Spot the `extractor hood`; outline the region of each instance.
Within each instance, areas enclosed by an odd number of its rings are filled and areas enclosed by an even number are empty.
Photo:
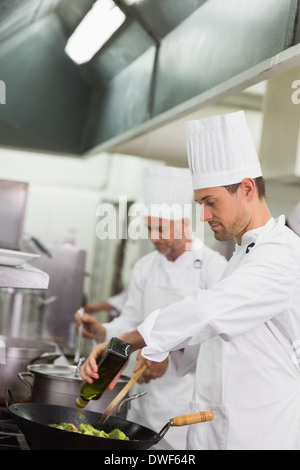
[[[260,156],[263,167],[264,175],[269,179],[279,179],[284,182],[300,184],[300,102],[299,98],[300,94],[300,67],[297,67],[269,80],[267,84],[264,104],[264,108]]]
[[[73,62],[64,51],[68,39],[93,4],[93,0],[0,0],[0,79],[6,84],[6,104],[0,104],[0,146],[29,149],[82,156],[112,149],[116,146],[198,109],[202,109],[210,103],[215,103],[274,74],[280,73],[280,65],[285,59],[291,68],[300,62],[298,15],[298,0],[190,0],[146,0],[135,2],[128,0],[113,0],[126,14],[126,21],[121,27],[87,64],[79,65]]]

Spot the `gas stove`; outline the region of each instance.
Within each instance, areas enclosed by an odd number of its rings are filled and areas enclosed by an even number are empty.
[[[24,435],[10,416],[6,409],[0,409],[0,450],[31,450],[26,440]]]

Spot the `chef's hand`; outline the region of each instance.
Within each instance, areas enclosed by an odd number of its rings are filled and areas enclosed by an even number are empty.
[[[84,307],[84,311],[87,313],[92,314],[103,311],[104,310],[110,310],[114,308],[107,302],[105,301],[101,301],[103,302],[93,303],[87,303]]]
[[[98,370],[97,361],[103,357],[106,353],[109,342],[105,342],[94,347],[91,353],[83,365],[80,370],[82,379],[88,383],[92,383],[94,379],[99,378],[98,374]],[[133,330],[120,336],[120,339],[126,342],[131,345],[131,352],[138,350],[146,346],[146,344],[143,339],[143,338],[137,330]],[[115,380],[111,383],[114,384]],[[121,375],[119,373],[117,377]],[[111,386],[108,388],[111,389]]]
[[[103,357],[107,351],[107,347],[109,342],[105,342],[94,347],[92,351],[85,362],[82,366],[80,370],[81,377],[85,382],[92,383],[94,379],[99,379],[97,361]]]
[[[142,384],[143,383],[148,383],[152,380],[163,376],[167,370],[168,368],[169,362],[169,358],[167,358],[163,361],[158,363],[158,362],[149,361],[142,356],[140,351],[137,357],[137,364],[133,372],[137,372],[144,364],[147,364],[147,368],[144,373],[138,381],[138,383]]]
[[[82,379],[86,382],[91,384],[94,380],[99,378],[98,370],[98,366],[97,364],[106,353],[109,342],[105,342],[94,347],[91,353],[84,364],[82,366],[80,370],[80,374]],[[127,365],[127,362],[121,370],[112,381],[108,388],[109,390],[113,390],[123,372]]]
[[[84,310],[86,313],[93,314],[99,312],[101,309],[98,308],[98,304],[92,303],[88,303],[84,306]]]
[[[82,323],[83,327],[83,336],[89,339],[95,340],[101,344],[106,338],[106,330],[93,316],[86,313],[82,316],[78,313],[75,314],[76,325],[77,329]]]

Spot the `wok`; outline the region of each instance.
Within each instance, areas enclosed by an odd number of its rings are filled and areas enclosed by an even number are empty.
[[[184,422],[180,419],[180,424],[175,424],[177,419],[175,418],[165,425],[159,433],[138,424],[119,418],[112,416],[102,425],[98,424],[102,414],[84,410],[84,415],[86,418],[84,421],[80,418],[75,408],[53,405],[49,405],[33,403],[28,403],[8,404],[8,395],[12,398],[11,393],[8,389],[6,392],[6,405],[9,412],[16,423],[24,434],[29,445],[39,450],[145,450],[149,449],[160,441],[169,429],[171,425],[183,425],[212,420],[213,416],[211,411],[207,412],[197,413],[189,416]],[[50,427],[49,424],[58,424],[64,422],[73,423],[76,427],[82,422],[88,423],[94,427],[103,430],[108,433],[117,427],[129,437],[130,441],[125,441],[113,439],[96,437],[70,432]]]

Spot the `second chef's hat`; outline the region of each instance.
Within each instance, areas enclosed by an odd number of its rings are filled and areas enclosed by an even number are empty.
[[[197,120],[186,122],[187,153],[192,178],[193,190],[198,189],[223,186],[239,183],[245,178],[254,178],[262,176],[262,171],[255,145],[249,130],[244,112],[241,111],[229,114],[211,117],[201,120]]]
[[[173,220],[178,220],[191,217],[191,211],[193,196],[193,191],[190,171],[188,169],[164,166],[156,166],[145,169],[144,178],[144,194],[146,206],[146,211],[148,216]]]

